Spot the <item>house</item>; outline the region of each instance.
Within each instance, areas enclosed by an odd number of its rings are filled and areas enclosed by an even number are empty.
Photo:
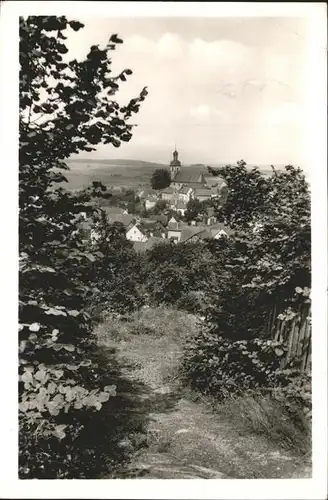
[[[184,216],[187,209],[187,206],[185,202],[178,200],[174,206],[176,211],[183,216]]]
[[[157,195],[149,194],[151,195],[148,195],[145,201],[145,206],[146,210],[149,210],[153,208],[156,204],[158,200],[159,199]]]
[[[126,237],[129,241],[138,242],[146,242],[148,239],[148,237],[142,228],[139,227],[138,224],[135,224],[127,230]]]
[[[212,176],[202,173],[201,171],[197,172],[192,171],[189,169],[181,167],[181,162],[178,157],[178,151],[175,149],[173,153],[173,158],[170,163],[171,187],[180,193],[182,189],[198,189],[207,188],[209,189],[214,188],[211,194],[220,196],[227,191],[227,185],[225,180],[219,176]],[[190,197],[197,197],[191,193],[186,195]],[[182,197],[185,193],[183,190]],[[205,198],[209,200],[209,197]],[[188,199],[183,201],[189,201]]]
[[[154,214],[151,216],[153,221],[160,222],[164,227],[167,226],[168,222],[168,216],[164,214],[158,214],[156,215]]]
[[[145,219],[140,221],[139,221],[134,224],[130,227],[128,229],[126,233],[126,238],[131,241],[136,242],[146,242],[151,237],[155,237],[165,239],[167,233],[165,227],[159,222],[151,220]]]
[[[182,188],[184,186],[190,186],[191,183],[201,186],[204,185],[204,175],[201,173],[196,172],[196,173],[184,170],[185,171],[181,170],[181,163],[178,157],[178,152],[176,149],[173,153],[173,158],[170,163],[171,185],[173,188],[178,189]]]
[[[211,189],[209,188],[203,187],[205,188],[199,188],[194,190],[194,198],[198,199],[200,202],[208,200],[210,200],[212,196]]]
[[[159,193],[155,190],[151,188],[143,188],[136,193],[136,195],[141,201],[147,199],[147,197],[152,195],[157,196],[158,194]]]
[[[182,186],[179,190],[177,194],[178,194],[179,201],[180,200],[186,203],[193,197],[194,188],[192,188],[189,186]]]
[[[177,224],[179,222],[173,215],[168,222],[168,225],[173,224]]]
[[[174,188],[170,186],[161,191],[161,198],[162,200],[166,200],[170,201],[172,200],[172,196],[175,195],[176,192]]]
[[[142,229],[148,237],[155,237],[166,238],[166,229],[164,225],[159,221],[146,219],[142,219],[138,225],[138,226],[142,228]]]
[[[108,221],[111,223],[118,222],[122,224],[127,228],[129,225],[135,221],[135,216],[131,214],[112,214],[108,216]]]
[[[181,237],[180,240],[181,242],[192,241],[197,241],[200,239],[211,238],[211,234],[206,226],[187,226],[182,229]],[[206,235],[202,234],[206,232]]]
[[[157,237],[151,237],[145,242],[135,242],[133,243],[133,247],[136,251],[141,253],[152,249],[155,245],[164,243],[168,243],[168,240],[159,238]]]
[[[218,239],[222,237],[228,237],[228,238],[233,234],[233,230],[228,226],[227,226],[222,223],[217,223],[215,224],[209,228],[210,231],[213,239]]]
[[[187,225],[180,222],[169,222],[167,229],[167,236],[168,240],[172,240],[175,242],[180,242],[182,230],[182,229]]]

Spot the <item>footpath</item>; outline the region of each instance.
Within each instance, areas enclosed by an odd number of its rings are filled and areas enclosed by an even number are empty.
[[[262,436],[248,433],[241,434],[227,418],[212,410],[207,401],[192,401],[187,392],[183,390],[174,376],[182,349],[174,339],[140,334],[127,339],[119,339],[115,341],[102,335],[103,347],[115,352],[115,357],[120,366],[121,376],[132,383],[138,388],[131,393],[120,394],[127,400],[131,399],[131,407],[125,411],[130,411],[129,418],[138,418],[141,414],[145,416],[145,426],[144,445],[136,450],[128,437],[119,444],[132,457],[121,472],[114,477],[161,479],[229,479],[242,479],[307,478],[311,477],[311,464],[305,462],[304,458],[282,449]],[[120,389],[118,384],[118,397]]]

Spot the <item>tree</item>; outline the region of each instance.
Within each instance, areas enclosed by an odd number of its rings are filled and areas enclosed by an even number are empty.
[[[208,319],[212,329],[221,335],[231,338],[245,338],[264,335],[266,322],[270,309],[274,306],[281,311],[295,301],[295,289],[309,289],[311,285],[311,238],[310,215],[310,196],[307,183],[301,169],[288,166],[283,170],[265,181],[267,190],[265,202],[256,208],[257,220],[261,223],[256,230],[245,224],[246,220],[251,221],[254,214],[251,206],[249,214],[243,206],[238,214],[243,214],[243,221],[234,238],[230,238],[228,245],[224,253],[217,252],[217,257],[224,256],[224,265],[217,264],[216,268],[221,269],[220,280],[212,284],[208,294],[209,298]],[[240,188],[244,186],[242,181]]]
[[[120,81],[125,81],[131,70],[125,69],[117,75],[112,75],[110,53],[123,41],[116,35],[112,35],[104,49],[93,45],[83,61],[63,59],[68,50],[65,43],[67,30],[79,31],[84,25],[77,21],[69,21],[63,16],[31,16],[20,20],[19,202],[20,270],[19,310],[19,362],[20,478],[57,478],[84,477],[81,468],[84,464],[92,475],[100,462],[94,459],[94,450],[86,449],[83,454],[74,451],[74,442],[83,431],[79,415],[89,415],[92,409],[99,410],[109,397],[115,395],[115,388],[108,386],[101,390],[99,373],[92,365],[92,357],[95,350],[92,334],[92,321],[88,309],[97,290],[97,268],[103,261],[104,255],[96,249],[92,250],[79,231],[82,211],[89,216],[97,210],[90,204],[91,196],[101,197],[107,190],[99,183],[80,193],[71,193],[58,186],[67,180],[62,172],[69,169],[64,161],[73,154],[95,150],[96,144],[103,143],[119,147],[122,141],[130,141],[133,127],[127,122],[138,110],[147,93],[146,88],[126,105],[120,105],[114,100]]]
[[[186,221],[190,221],[194,220],[198,218],[198,216],[202,214],[204,210],[204,206],[203,205],[199,200],[195,198],[196,199],[190,199],[187,204],[186,207],[185,217]]]
[[[169,186],[170,186],[171,180],[170,172],[166,169],[162,168],[164,169],[156,169],[153,173],[151,179],[151,185],[153,189],[158,190],[163,189]]]
[[[224,178],[228,186],[228,196],[224,203],[212,201],[216,210],[216,215],[220,221],[232,227],[240,227],[245,228],[258,217],[259,212],[261,212],[266,203],[270,187],[269,182],[261,173],[257,167],[250,170],[246,169],[246,163],[242,160],[233,166],[229,165],[215,169],[208,167],[208,170],[212,175]]]
[[[168,207],[168,202],[165,200],[158,200],[155,205],[151,211],[154,215],[162,214]]]

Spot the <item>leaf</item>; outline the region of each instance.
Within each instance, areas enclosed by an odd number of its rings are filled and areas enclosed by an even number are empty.
[[[283,350],[279,348],[275,348],[274,350],[277,356],[281,357],[284,353],[284,352]]]
[[[70,21],[69,24],[71,28],[75,31],[77,31],[84,27],[85,26],[81,23],[77,21]]]
[[[30,371],[26,371],[21,375],[20,380],[25,383],[29,383],[28,384],[33,382],[33,377],[31,372]]]
[[[66,369],[73,371],[74,371],[78,370],[79,366],[80,365],[75,365],[69,364],[65,366],[68,368]]]
[[[59,425],[57,425],[53,434],[60,440],[64,439],[66,436],[65,432],[63,431],[66,429],[67,425],[63,424]]]
[[[81,362],[80,365],[80,366],[85,367],[90,366],[92,364],[91,360],[85,360]]]
[[[29,335],[28,340],[32,343],[36,343],[38,339],[38,337],[35,333],[31,333],[33,334]]]
[[[75,350],[75,346],[70,344],[65,344],[64,343],[63,348],[66,350],[70,352],[74,352]]]
[[[29,403],[26,401],[24,401],[19,403],[19,410],[22,412],[27,412],[29,408]]]
[[[59,370],[52,370],[52,374],[56,377],[57,380],[61,378],[63,376],[64,372],[62,369],[57,369]]]
[[[74,398],[75,400],[75,395],[73,391],[69,386],[67,389],[66,387],[65,395],[65,399],[69,402],[73,401]]]
[[[87,253],[89,254],[86,254],[86,256],[88,259],[89,260],[92,262],[95,262],[96,260],[96,258],[91,253]]]
[[[81,313],[77,310],[72,310],[68,311],[68,314],[71,316],[75,317],[79,315]]]
[[[36,323],[32,323],[29,327],[29,330],[32,332],[38,332],[40,329],[40,324],[35,322]]]
[[[60,351],[63,347],[63,345],[61,344],[53,344],[51,347],[56,351]]]
[[[102,407],[102,406],[101,402],[97,402],[94,406],[95,406],[96,410],[100,410]]]
[[[57,316],[61,315],[63,316],[67,316],[66,312],[63,311],[57,308],[50,308],[46,310],[45,309],[45,314],[49,315],[53,315]]]
[[[57,416],[59,414],[60,410],[57,405],[56,402],[50,402],[47,404],[47,408],[49,412],[52,416]]]
[[[98,399],[99,397],[99,402],[103,403],[108,401],[110,396],[109,392],[100,392],[99,396]]]
[[[56,390],[56,386],[57,387],[55,383],[51,382],[48,385],[47,390],[49,395],[53,394]]]
[[[110,396],[116,396],[116,385],[112,385],[108,386],[105,386],[104,389],[105,392],[109,393]]]
[[[34,376],[35,378],[41,382],[45,380],[47,376],[46,372],[43,370],[39,370]]]
[[[111,34],[110,40],[111,42],[116,43],[123,43],[123,40],[120,39],[117,34],[113,34],[112,36]]]

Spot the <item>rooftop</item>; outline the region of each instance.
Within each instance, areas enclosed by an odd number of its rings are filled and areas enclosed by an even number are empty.
[[[210,196],[211,194],[211,189],[207,188],[197,188],[199,189],[195,189],[194,195],[197,199],[197,196]]]
[[[197,183],[203,182],[199,180],[202,175],[200,172],[189,172],[185,170],[181,169],[176,175],[173,179],[173,182],[180,183]]]

